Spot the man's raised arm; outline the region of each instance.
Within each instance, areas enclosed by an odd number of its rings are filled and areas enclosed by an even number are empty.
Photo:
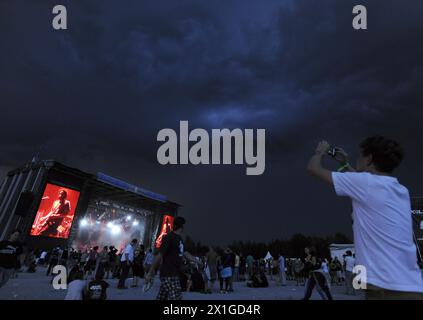
[[[331,171],[327,170],[328,169],[323,168],[321,164],[322,158],[327,152],[329,150],[330,146],[327,141],[321,141],[318,145],[314,154],[309,161],[307,168],[307,170],[309,174],[318,178],[332,185],[333,185],[332,176],[332,175]]]

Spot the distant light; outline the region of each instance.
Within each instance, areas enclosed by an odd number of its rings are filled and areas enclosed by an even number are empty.
[[[107,225],[108,228],[111,228],[115,225],[111,222],[108,222]]]
[[[140,223],[136,220],[133,221],[133,226],[136,226]]]
[[[100,221],[96,221],[96,224],[100,224]]]
[[[116,235],[120,233],[121,231],[121,230],[120,226],[113,226],[111,230],[111,233],[114,235]]]
[[[88,224],[88,222],[85,218],[80,221],[80,226],[83,227],[87,226]]]
[[[132,219],[132,218],[129,214],[126,218],[128,221]]]

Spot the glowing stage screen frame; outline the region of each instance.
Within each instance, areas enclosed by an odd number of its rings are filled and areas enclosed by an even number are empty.
[[[75,217],[75,213],[80,197],[80,191],[71,188],[48,182],[47,182],[44,189],[40,204],[39,205],[30,231],[30,235],[36,237],[41,237],[67,239],[69,238],[71,228]]]
[[[161,229],[160,233],[155,242],[155,248],[158,249],[161,247],[162,242],[162,238],[169,232],[173,230],[173,227],[174,217],[169,215],[164,215],[163,217],[163,221],[161,225]]]

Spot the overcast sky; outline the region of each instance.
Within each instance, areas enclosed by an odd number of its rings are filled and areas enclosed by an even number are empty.
[[[287,237],[298,232],[313,235],[328,235],[339,231],[351,235],[350,205],[348,200],[337,198],[331,189],[307,176],[305,166],[318,140],[324,138],[333,144],[344,147],[355,158],[360,140],[371,134],[382,134],[398,139],[406,147],[406,157],[397,177],[416,195],[423,195],[422,171],[423,69],[423,2],[419,0],[395,1],[386,0],[358,1],[343,0],[189,1],[61,1],[68,8],[68,31],[54,31],[51,26],[52,10],[57,1],[0,0],[0,175],[30,160],[35,153],[93,173],[100,171],[166,195],[184,206],[180,213],[188,219],[187,231],[196,240],[222,244],[236,240],[268,240]],[[162,166],[157,163],[157,132],[163,128],[178,128],[179,120],[188,120],[191,128],[266,128],[266,172],[260,176],[245,176],[245,166]],[[368,9],[368,31],[355,31],[352,27],[352,7],[363,3]]]

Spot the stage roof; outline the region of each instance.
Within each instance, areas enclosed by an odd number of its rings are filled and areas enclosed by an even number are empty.
[[[49,160],[33,161],[21,167],[9,172],[7,176],[12,176],[32,169],[36,169],[43,167],[49,170],[57,171],[86,181],[86,187],[90,192],[90,198],[106,199],[127,204],[135,207],[152,208],[159,206],[162,208],[176,209],[182,205],[168,200],[166,196],[158,194],[141,187],[133,185],[129,183],[102,173],[93,174],[85,172],[79,169],[67,166],[54,160]]]

